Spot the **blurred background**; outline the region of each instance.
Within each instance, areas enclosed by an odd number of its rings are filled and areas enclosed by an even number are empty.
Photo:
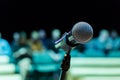
[[[62,49],[56,49],[54,46],[54,42],[60,38],[61,38],[64,33],[70,31],[75,23],[82,21],[88,22],[93,28],[94,32],[93,38],[88,42],[86,44],[82,44],[78,46],[71,51],[71,67],[68,72],[66,76],[66,80],[120,80],[120,62],[119,64],[120,58],[120,28],[119,30],[120,23],[119,19],[120,19],[120,0],[111,0],[107,1],[101,0],[95,0],[89,1],[91,0],[68,1],[12,1],[4,0],[0,2],[0,79],[3,80],[58,80],[60,75],[60,65],[64,57],[65,53]]]

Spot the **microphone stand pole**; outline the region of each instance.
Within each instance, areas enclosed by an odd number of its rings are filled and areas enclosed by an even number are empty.
[[[61,71],[59,80],[65,80],[66,78],[66,73],[70,67],[70,60],[71,58],[70,53],[71,49],[70,47],[68,51],[67,51],[65,56],[64,57],[63,61],[61,65],[61,70],[63,71]]]

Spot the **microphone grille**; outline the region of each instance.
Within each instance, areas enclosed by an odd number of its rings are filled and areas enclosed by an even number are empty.
[[[93,30],[91,25],[86,22],[79,22],[75,24],[72,29],[72,35],[74,39],[78,42],[83,44],[84,43],[88,42],[92,37],[93,35]]]

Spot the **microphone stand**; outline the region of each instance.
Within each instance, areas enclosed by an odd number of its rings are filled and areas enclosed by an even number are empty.
[[[66,78],[66,73],[70,67],[70,61],[71,57],[70,54],[71,48],[69,48],[69,49],[66,53],[66,55],[65,55],[61,65],[61,70],[63,71],[61,71],[59,80],[65,80]]]

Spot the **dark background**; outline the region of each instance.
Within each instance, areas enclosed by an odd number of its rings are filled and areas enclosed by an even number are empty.
[[[97,36],[99,31],[104,28],[104,29],[108,29],[110,31],[114,29],[116,29],[119,33],[120,19],[120,1],[118,0],[90,0],[68,1],[51,1],[53,0],[47,1],[40,1],[42,0],[36,1],[35,0],[29,1],[19,1],[5,0],[1,0],[0,3],[0,32],[2,33],[3,37],[9,40],[13,39],[12,38],[12,33],[16,31],[21,31],[23,30],[27,32],[28,34],[33,30],[45,29],[46,30],[48,35],[46,36],[50,37],[50,33],[52,29],[57,28],[58,28],[63,32],[61,33],[68,32],[72,28],[75,23],[81,21],[85,21],[92,25],[93,27],[94,33],[94,37],[96,37]]]

